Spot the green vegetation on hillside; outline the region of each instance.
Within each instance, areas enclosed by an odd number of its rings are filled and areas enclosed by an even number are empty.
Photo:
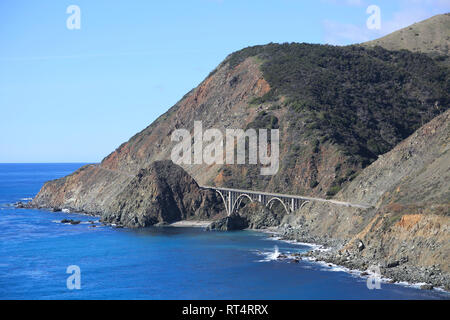
[[[282,107],[288,108],[290,123],[305,123],[297,129],[302,130],[301,134],[314,135],[322,142],[327,141],[338,144],[353,159],[364,167],[374,161],[378,156],[390,150],[422,125],[437,115],[448,109],[450,98],[449,70],[438,64],[436,60],[424,54],[401,51],[389,51],[380,47],[368,48],[357,46],[342,47],[323,45],[299,44],[270,44],[263,46],[258,46],[246,48],[231,55],[228,59],[231,68],[249,57],[255,56],[262,61],[261,67],[264,77],[270,84],[272,90],[262,97],[253,100],[251,104],[272,102],[278,105],[281,97],[285,97]],[[338,185],[330,191],[330,195],[338,190]]]

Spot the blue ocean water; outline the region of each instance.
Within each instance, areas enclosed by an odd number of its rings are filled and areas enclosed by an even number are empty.
[[[424,291],[409,287],[383,283],[380,290],[368,290],[366,280],[342,271],[311,262],[302,261],[298,264],[268,259],[277,246],[280,252],[303,252],[310,247],[275,240],[266,234],[251,231],[233,232],[208,232],[200,228],[176,228],[170,227],[133,230],[127,229],[115,229],[105,226],[91,227],[89,221],[97,218],[71,213],[54,213],[41,210],[15,209],[10,203],[34,197],[44,182],[73,172],[83,164],[0,164],[0,299],[449,299],[449,294],[435,291]],[[66,273],[67,267],[72,265],[80,266],[81,274],[81,290],[69,290],[66,284],[67,278],[71,275]],[[64,218],[84,221],[78,225],[69,225],[58,223]]]

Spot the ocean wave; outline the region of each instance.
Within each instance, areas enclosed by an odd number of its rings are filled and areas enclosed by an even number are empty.
[[[268,237],[267,240],[277,241],[281,241],[287,243],[295,245],[310,247],[312,251],[313,250],[326,251],[330,250],[330,248],[325,248],[321,245],[309,243],[300,242],[296,240],[283,239],[281,236],[270,236],[272,237]]]
[[[99,221],[83,221],[79,224],[91,225],[94,224],[99,223]]]
[[[264,256],[264,258],[260,260],[256,261],[259,262],[266,262],[279,260],[278,259],[281,253],[280,252],[278,246],[275,245],[273,251],[257,251],[257,254],[260,255]]]
[[[385,277],[368,269],[363,271],[355,269],[352,269],[323,261],[317,261],[312,257],[302,257],[302,261],[307,261],[320,266],[320,271],[337,272],[343,272],[360,279],[364,281],[368,278],[373,277],[377,277],[381,283],[388,284],[392,284],[419,289],[422,285],[428,284],[423,282],[417,283],[410,283],[403,281],[393,283],[391,278]],[[291,244],[310,247],[312,251],[321,251],[323,252],[331,250],[331,248],[327,248],[321,245],[301,242],[294,240],[289,240],[283,239],[277,232],[265,230],[265,232],[272,235],[266,240],[281,241]],[[265,256],[265,258],[257,262],[265,262],[279,260],[280,253],[276,254],[276,250],[272,251],[258,253]],[[289,253],[285,254],[287,260],[299,258]],[[445,289],[437,287],[433,288],[433,290],[448,293]],[[301,268],[310,269],[313,267],[303,264]]]
[[[424,285],[428,285],[428,283],[423,282],[413,283],[409,283],[405,281],[398,281],[400,282],[395,282],[395,284],[400,285],[407,287],[416,288],[414,289],[419,289]],[[442,288],[438,287],[434,287],[433,290],[441,292],[446,293],[448,294],[449,292]]]
[[[280,241],[283,239],[279,236],[272,236],[266,239],[269,240],[276,241]]]
[[[346,267],[323,261],[316,261],[315,258],[311,257],[304,257],[303,259],[306,261],[313,263],[321,267],[319,271],[339,272],[343,272],[356,276],[360,277],[360,276],[363,271],[352,269]],[[370,273],[371,272],[367,271],[366,272],[370,274]]]
[[[305,257],[302,259],[321,266],[320,271],[337,272],[343,272],[360,279],[364,281],[369,278],[377,277],[382,284],[393,284],[418,289],[427,283],[423,282],[415,283],[410,283],[405,281],[401,281],[392,283],[392,279],[381,275],[375,272],[369,268],[369,269],[363,271],[356,269],[352,269],[323,261],[317,261],[311,257]],[[441,288],[437,287],[432,289],[440,292],[448,292]],[[366,275],[361,275],[364,273]]]

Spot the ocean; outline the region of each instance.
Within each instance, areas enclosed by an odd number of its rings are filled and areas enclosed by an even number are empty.
[[[310,250],[310,246],[281,241],[264,233],[252,231],[224,232],[209,232],[201,228],[185,228],[167,227],[140,229],[117,229],[99,224],[98,218],[74,213],[54,212],[43,210],[17,209],[11,205],[18,201],[26,201],[35,196],[45,181],[61,177],[71,173],[84,164],[0,164],[0,299],[449,299],[450,295],[444,292],[420,290],[414,287],[382,283],[380,289],[368,289],[366,279],[338,268],[303,260],[297,263],[275,259],[277,253],[295,253]],[[59,223],[63,219],[73,219],[82,221],[77,225]],[[75,266],[79,273],[67,273],[69,266]],[[78,279],[79,289],[74,288],[74,275]],[[97,227],[92,227],[91,219]]]

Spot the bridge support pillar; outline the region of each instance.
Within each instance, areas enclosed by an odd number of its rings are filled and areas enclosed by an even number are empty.
[[[227,215],[230,216],[232,212],[231,213],[232,209],[232,193],[230,190],[228,193],[228,210]]]
[[[240,209],[241,197],[247,197],[252,202],[257,200],[263,205],[267,207],[272,205],[273,200],[279,201],[283,206],[287,214],[300,210],[308,203],[314,201],[319,201],[331,203],[348,207],[370,208],[370,205],[356,204],[351,204],[339,201],[331,201],[326,199],[302,197],[303,196],[294,196],[283,194],[279,194],[263,192],[261,193],[256,191],[208,187],[202,187],[202,188],[215,190],[221,197],[224,203],[228,217],[229,216]]]

